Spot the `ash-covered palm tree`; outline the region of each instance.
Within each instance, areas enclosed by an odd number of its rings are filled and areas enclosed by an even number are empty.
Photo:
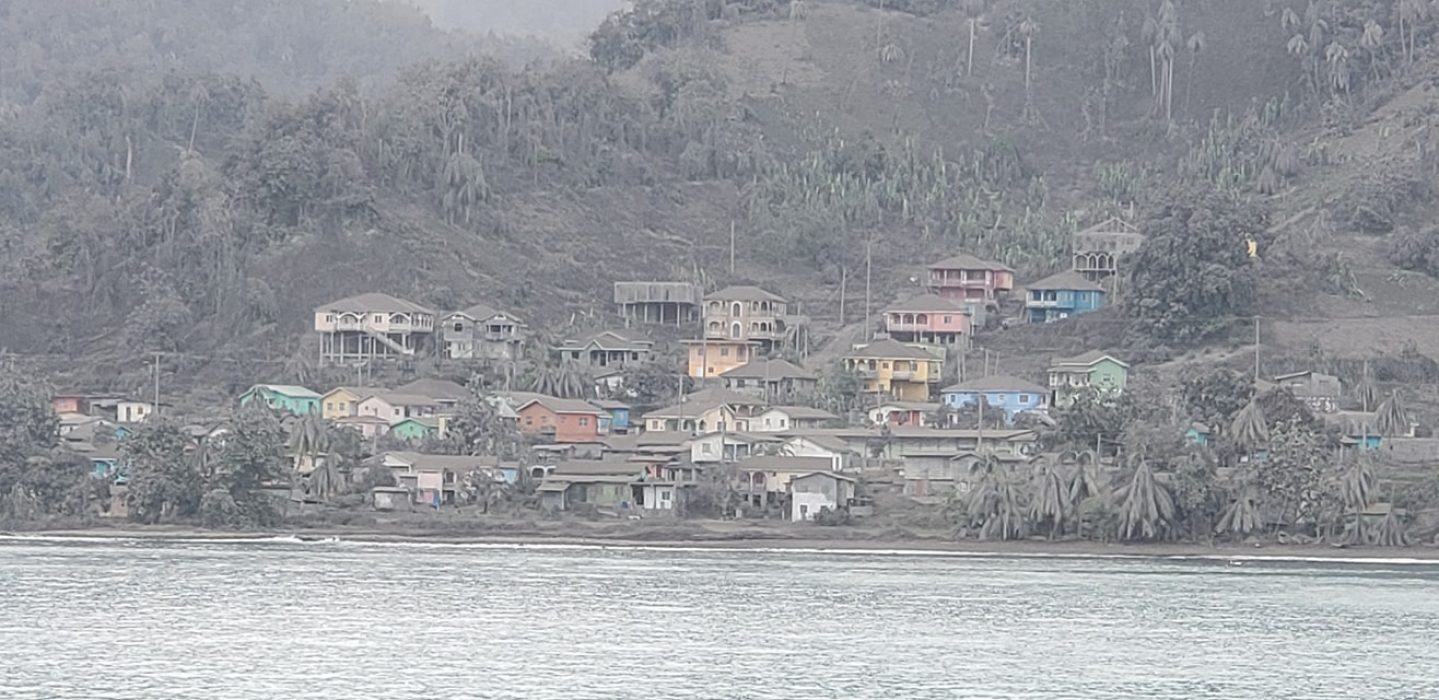
[[[1215,528],[1217,533],[1241,537],[1259,531],[1264,526],[1259,506],[1259,501],[1256,489],[1250,483],[1244,483],[1237,488],[1230,501],[1222,510]]]
[[[1245,451],[1251,453],[1261,450],[1268,444],[1270,437],[1269,429],[1257,395],[1235,415],[1230,427],[1230,434],[1236,446]]]
[[[329,449],[328,426],[319,413],[309,413],[292,425],[288,446],[296,469],[311,469],[316,463],[317,459]]]
[[[1408,538],[1403,524],[1392,505],[1376,527],[1373,539],[1374,545],[1389,547],[1398,547],[1407,546]]]
[[[1372,379],[1369,363],[1366,361],[1363,366],[1361,378],[1356,387],[1356,398],[1363,412],[1368,412],[1375,409],[1380,403],[1379,394]]]
[[[1354,458],[1344,471],[1339,482],[1340,497],[1343,504],[1342,516],[1347,522],[1345,529],[1345,541],[1354,544],[1363,544],[1371,538],[1364,515],[1368,507],[1373,501],[1374,477],[1370,463],[1366,455],[1361,453]]]
[[[1021,503],[1020,494],[1006,468],[991,454],[985,453],[970,469],[972,489],[967,505],[967,513],[972,526],[977,527],[981,539],[1016,539],[1022,535],[1024,524],[1024,510]]]
[[[1120,536],[1124,539],[1142,539],[1151,540],[1160,538],[1173,526],[1176,510],[1173,498],[1167,487],[1158,480],[1148,460],[1141,458],[1135,460],[1134,472],[1129,482],[1115,492],[1120,504]]]
[[[1029,514],[1031,522],[1038,526],[1048,526],[1048,538],[1052,540],[1063,532],[1066,520],[1073,510],[1071,491],[1059,467],[1047,459],[1040,462],[1036,471],[1032,488],[1032,498],[1030,503]]]
[[[1394,391],[1378,407],[1375,422],[1376,431],[1382,436],[1398,436],[1407,435],[1410,429],[1410,418],[1398,392]]]
[[[988,0],[963,0],[962,9],[965,15],[968,27],[968,41],[966,75],[973,75],[974,51],[977,27],[980,19],[987,8]]]

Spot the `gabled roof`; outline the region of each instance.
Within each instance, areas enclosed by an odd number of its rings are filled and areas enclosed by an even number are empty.
[[[474,470],[478,468],[497,466],[495,457],[479,456],[462,456],[430,454],[408,451],[388,451],[380,455],[380,462],[391,461],[402,463],[417,471],[450,471],[457,472]]]
[[[1121,233],[1136,234],[1140,233],[1139,229],[1133,224],[1119,217],[1110,217],[1110,218],[1078,231],[1079,234],[1098,233]]]
[[[421,378],[398,387],[393,391],[397,393],[424,396],[439,399],[458,401],[468,397],[471,393],[467,388],[453,381],[431,378]]]
[[[923,294],[891,305],[883,311],[888,312],[941,312],[970,314],[969,310],[954,302],[934,294]]]
[[[845,356],[850,358],[899,359],[920,359],[933,361],[939,358],[927,351],[909,346],[889,338],[872,342],[857,350],[850,352]]]
[[[303,386],[293,385],[262,384],[251,387],[246,393],[261,391],[265,391],[293,398],[307,398],[320,399],[321,395]]]
[[[1105,359],[1109,360],[1127,369],[1130,365],[1108,354],[1098,351],[1088,351],[1079,355],[1067,358],[1059,358],[1053,361],[1051,368],[1072,367],[1090,367]]]
[[[825,449],[838,453],[855,453],[845,441],[837,437],[826,435],[817,435],[795,434],[788,437],[786,441],[804,440]]]
[[[343,391],[359,397],[361,399],[367,398],[374,395],[388,391],[387,389],[380,387],[340,386],[334,388],[323,394],[323,397],[328,397]]]
[[[941,407],[941,403],[889,400],[881,403],[873,410],[881,410],[887,408],[898,410],[909,411],[931,412],[936,411]]]
[[[433,417],[409,417],[395,422],[392,427],[396,427],[405,423],[414,423],[421,426],[432,429],[438,429],[440,424],[438,419]]]
[[[737,301],[765,301],[786,303],[787,299],[756,286],[738,285],[724,288],[706,295],[704,300]]]
[[[1002,263],[982,259],[966,253],[961,253],[928,265],[928,269],[988,270],[1013,272],[1012,268]]]
[[[579,339],[568,339],[557,345],[557,350],[579,350],[587,347],[592,344],[603,350],[623,351],[628,350],[647,350],[653,347],[654,342],[635,333],[622,330],[604,330]]]
[[[601,399],[588,402],[597,407],[608,411],[617,410],[626,410],[631,409],[629,405],[620,401],[608,399]]]
[[[770,406],[767,411],[779,411],[784,413],[793,419],[804,419],[831,420],[839,418],[834,414],[825,410],[804,406]]]
[[[477,304],[446,314],[446,318],[457,316],[464,316],[475,321],[483,321],[499,315],[503,315],[507,318],[518,323],[522,323],[521,319],[510,313],[496,308],[484,303],[477,303]]]
[[[1103,287],[1087,279],[1077,272],[1071,270],[1067,270],[1025,285],[1028,290],[1064,290],[1095,291],[1104,292]]]
[[[315,312],[392,313],[416,313],[435,314],[430,309],[400,298],[381,293],[365,293],[335,301],[315,307]]]
[[[372,395],[364,400],[374,399],[378,399],[392,406],[437,406],[436,402],[432,397],[414,394],[407,394],[395,392],[384,391]]]
[[[966,392],[997,392],[1043,394],[1049,391],[1032,382],[1009,375],[992,375],[966,381],[944,388],[941,393]]]
[[[792,476],[790,480],[791,484],[798,481],[818,477],[829,478],[834,480],[852,483],[857,482],[854,477],[828,470],[823,471],[818,471]]]
[[[722,442],[729,442],[749,444],[772,443],[782,442],[784,440],[775,433],[760,433],[736,431],[728,431],[723,433],[717,432],[709,433],[703,436],[692,438],[695,442],[703,440],[723,438]]]
[[[560,480],[572,480],[568,477],[587,476],[637,476],[643,473],[643,466],[632,462],[622,461],[587,460],[573,460],[557,463],[551,473],[550,477]]]
[[[522,410],[533,404],[538,404],[556,413],[577,413],[598,415],[605,412],[601,409],[583,400],[575,399],[566,399],[541,395],[522,403],[516,410]]]
[[[757,359],[721,373],[721,378],[732,379],[764,379],[771,380],[794,379],[816,379],[813,374],[801,367],[783,359]]]
[[[830,472],[832,463],[829,457],[800,457],[760,455],[746,458],[736,463],[739,469],[759,471],[792,472],[810,473],[815,472]]]

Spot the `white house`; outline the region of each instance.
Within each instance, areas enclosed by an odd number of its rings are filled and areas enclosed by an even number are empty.
[[[815,428],[828,421],[838,420],[838,416],[820,409],[800,406],[774,406],[765,410],[756,417],[749,420],[749,429],[756,432],[778,432],[798,429]]]
[[[408,418],[429,417],[435,416],[439,410],[439,405],[431,397],[386,392],[374,395],[360,401],[357,405],[357,415],[383,418],[393,424]]]
[[[137,423],[146,421],[154,411],[154,404],[150,402],[130,400],[123,400],[116,403],[116,421],[123,423]]]
[[[791,521],[811,521],[824,509],[835,510],[849,506],[854,499],[856,488],[855,478],[833,472],[815,472],[796,476],[789,479]]]
[[[857,453],[847,445],[846,441],[830,436],[821,436],[798,435],[787,438],[781,449],[783,453],[798,457],[822,457],[830,460],[831,471],[838,471],[848,466]]]
[[[697,464],[724,461],[737,461],[759,453],[763,450],[764,445],[779,445],[783,440],[778,436],[758,433],[730,432],[721,433],[717,432],[694,438],[689,442],[691,462]]]

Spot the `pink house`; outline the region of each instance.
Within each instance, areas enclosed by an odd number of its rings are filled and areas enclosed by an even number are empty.
[[[920,342],[950,345],[960,343],[971,333],[971,312],[955,302],[934,294],[926,294],[890,306],[883,312],[886,331],[892,338],[905,342]]]
[[[968,254],[960,254],[929,265],[928,291],[945,299],[971,305],[993,305],[997,299],[1014,289],[1014,270],[1001,263],[983,260]]]

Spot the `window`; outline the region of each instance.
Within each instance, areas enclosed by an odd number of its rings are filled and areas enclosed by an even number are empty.
[[[379,314],[375,314],[373,318],[374,322],[379,323],[383,321],[384,319],[383,315]]]
[[[401,409],[396,407],[393,411],[394,415],[398,416],[401,415]]]
[[[533,417],[531,416],[526,416],[524,420],[525,420],[525,424],[528,426],[532,426],[533,424]]]
[[[660,497],[662,501],[667,501],[671,500],[671,492],[667,490],[660,492]]]
[[[336,317],[332,314],[327,314],[325,318],[327,322],[334,322],[335,318]]]
[[[1031,400],[1031,396],[1027,394],[1018,394],[1018,401],[1022,404],[1029,403]]]
[[[458,321],[454,323],[453,330],[456,332],[461,332],[464,330],[464,326],[463,322]]]
[[[943,319],[943,323],[948,324],[952,323],[952,317],[950,316],[944,316]]]
[[[704,455],[712,455],[714,451],[714,446],[708,443],[703,443],[701,446],[701,453]]]
[[[729,347],[722,347],[720,351],[720,357],[729,357]]]
[[[589,417],[580,417],[578,422],[581,427],[585,427],[589,425]]]

